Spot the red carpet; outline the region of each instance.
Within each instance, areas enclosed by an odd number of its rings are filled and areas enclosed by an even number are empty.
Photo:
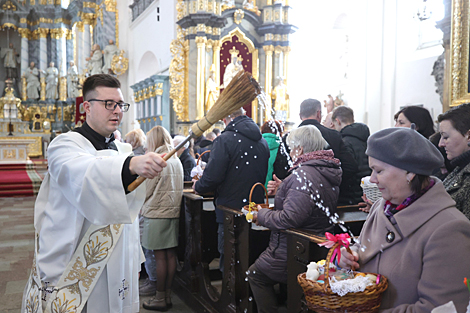
[[[41,176],[36,170],[36,164],[34,161],[33,164],[0,164],[0,197],[18,197],[33,196],[37,194],[41,183],[44,176]],[[44,167],[44,163],[40,161],[39,166],[42,170]],[[47,169],[47,161],[45,165]]]

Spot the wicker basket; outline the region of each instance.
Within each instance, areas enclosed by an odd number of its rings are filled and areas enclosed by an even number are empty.
[[[199,162],[200,162],[202,156],[207,153],[211,151],[209,150],[207,150],[205,151],[199,155],[196,163],[196,167],[199,166]],[[200,179],[202,175],[197,174],[191,178],[193,178],[193,180],[198,180]]]
[[[262,186],[265,192],[266,198],[266,203],[261,204],[257,204],[251,205],[251,211],[258,211],[258,210],[257,206],[260,205],[262,209],[263,208],[270,208],[269,203],[268,197],[268,193],[264,185],[264,184],[258,182],[252,186],[249,196],[249,204],[244,206],[244,209],[248,211],[250,211],[250,205],[252,202],[252,195],[255,187],[259,185]]]
[[[332,292],[329,280],[329,262],[332,262],[331,258],[334,251],[339,245],[337,242],[329,251],[325,262],[326,270],[324,283],[320,283],[306,279],[306,273],[298,274],[298,282],[304,291],[305,296],[309,309],[319,313],[360,312],[378,312],[381,302],[382,293],[388,288],[388,279],[381,275],[379,284],[368,286],[363,292],[351,293],[341,296]],[[369,274],[377,275],[374,272]]]
[[[382,195],[380,191],[377,186],[378,185],[371,185],[363,186],[361,185],[362,188],[365,195],[366,195],[367,199],[374,203],[382,197]]]

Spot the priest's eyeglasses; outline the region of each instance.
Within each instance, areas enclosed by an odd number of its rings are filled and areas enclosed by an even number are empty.
[[[114,111],[115,110],[117,106],[119,106],[122,112],[126,112],[129,110],[130,104],[127,103],[117,102],[113,100],[106,100],[94,99],[90,99],[89,102],[91,101],[95,101],[104,102],[106,110]]]

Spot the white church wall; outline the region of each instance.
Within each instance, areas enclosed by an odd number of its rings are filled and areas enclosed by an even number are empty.
[[[131,0],[127,1],[118,1],[121,14],[125,15],[125,23],[120,25],[120,38],[124,35],[123,41],[127,43],[120,49],[124,49],[128,52],[129,64],[129,68],[126,79],[126,86],[129,102],[134,107],[133,91],[130,86],[157,73],[169,67],[171,60],[171,54],[169,49],[171,41],[176,38],[176,12],[175,10],[176,0],[156,0],[140,15],[133,22],[129,5],[134,2]],[[135,121],[134,110],[130,109],[123,121],[122,129],[128,131],[139,127],[139,124]],[[125,33],[121,33],[122,28],[126,27]]]
[[[290,67],[288,87],[291,93],[291,117],[297,124],[299,106],[302,100],[309,97],[324,101],[329,93],[334,97],[341,91],[346,104],[354,110],[356,121],[368,124],[372,132],[394,125],[393,116],[403,105],[422,103],[429,109],[434,118],[442,111],[439,96],[435,91],[434,78],[431,74],[434,62],[444,49],[440,45],[424,49],[418,49],[418,21],[414,16],[417,8],[408,0],[356,1],[344,1],[340,0],[318,3],[299,1],[292,1],[292,13],[309,14],[308,22],[304,23],[300,18],[294,18],[299,27],[297,33],[292,35],[292,51],[290,57]],[[335,25],[339,16],[342,20],[341,26]],[[348,78],[343,79],[345,71]]]

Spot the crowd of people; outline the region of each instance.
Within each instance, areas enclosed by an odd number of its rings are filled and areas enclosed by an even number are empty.
[[[146,134],[140,129],[132,130],[120,141],[116,132],[123,115],[130,108],[123,99],[118,80],[106,73],[88,77],[83,86],[84,106],[87,117],[83,126],[55,138],[49,148],[49,171],[41,187],[36,204],[35,223],[38,238],[33,272],[25,290],[23,306],[26,310],[35,301],[45,307],[58,301],[75,301],[70,292],[76,269],[87,270],[89,283],[72,287],[80,294],[78,306],[88,308],[90,312],[138,312],[138,294],[153,297],[142,305],[149,310],[165,311],[172,307],[171,290],[177,263],[178,229],[184,181],[193,181],[193,192],[200,194],[213,192],[220,258],[219,269],[224,273],[225,261],[223,206],[238,209],[249,204],[248,196],[253,185],[261,182],[275,199],[273,209],[259,207],[252,221],[272,231],[250,234],[253,263],[249,269],[248,280],[259,312],[277,312],[277,298],[273,285],[287,282],[287,236],[282,230],[296,228],[322,233],[334,231],[329,217],[345,206],[361,204],[369,215],[351,252],[343,249],[340,266],[386,275],[390,287],[383,293],[382,312],[427,312],[452,300],[460,313],[469,304],[469,293],[462,280],[470,275],[470,104],[462,104],[438,116],[439,129],[437,133],[430,112],[420,106],[407,106],[395,114],[396,125],[371,134],[366,124],[355,122],[353,109],[346,106],[336,107],[322,124],[321,101],[306,98],[300,105],[301,125],[287,132],[282,122],[272,119],[259,126],[240,109],[223,118],[225,130],[213,128],[203,136],[188,142],[166,161],[162,158],[186,138],[157,125]],[[363,194],[360,184],[365,175],[381,190],[382,198],[373,204]],[[142,255],[141,250],[145,256],[146,282],[137,290]],[[130,193],[127,187],[139,176],[147,178],[146,185]],[[264,189],[254,189],[251,202],[264,203]],[[107,251],[92,257],[86,248],[91,242]],[[199,161],[204,162],[203,176],[193,179],[191,173]],[[125,298],[118,290],[127,287]]]

